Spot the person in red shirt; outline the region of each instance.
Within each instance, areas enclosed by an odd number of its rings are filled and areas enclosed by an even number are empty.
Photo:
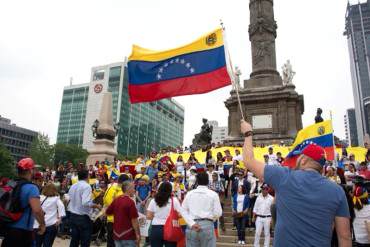
[[[130,197],[135,196],[135,189],[134,184],[130,181],[125,181],[122,185],[123,196],[117,197],[107,209],[106,212],[107,215],[113,215],[115,219],[113,225],[113,238],[115,242],[115,247],[132,247],[139,246],[140,242],[140,231],[138,221],[138,212],[136,208],[135,203]]]

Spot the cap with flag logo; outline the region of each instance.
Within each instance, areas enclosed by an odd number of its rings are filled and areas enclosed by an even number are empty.
[[[326,162],[326,154],[324,149],[320,146],[314,143],[312,143],[308,145],[301,151],[301,154],[303,154],[309,157],[320,164],[320,165],[324,166]]]

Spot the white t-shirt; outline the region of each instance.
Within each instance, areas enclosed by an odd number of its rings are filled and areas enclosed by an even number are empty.
[[[180,161],[178,161],[177,163],[176,161],[176,166],[178,174],[179,173],[183,173],[184,169],[184,162]]]
[[[274,154],[268,154],[269,158],[268,165],[276,165],[278,164],[277,160],[277,156]]]
[[[152,225],[164,225],[168,216],[169,216],[170,211],[171,207],[171,199],[169,199],[167,204],[165,206],[161,207],[158,206],[154,199],[152,200],[151,200],[147,209],[147,210],[152,212],[154,213],[154,217],[152,221]],[[177,198],[174,197],[173,200],[174,204],[174,208],[177,212],[181,213],[183,211],[181,206]]]
[[[356,239],[356,242],[363,244],[369,244],[367,229],[365,223],[365,221],[370,221],[370,205],[364,205],[364,207],[360,210],[355,209],[355,218],[353,222],[354,231]]]
[[[243,207],[245,196],[244,194],[238,194],[237,197],[237,213],[242,212],[243,212]]]
[[[346,171],[345,170],[344,176],[346,177],[347,181],[347,185],[351,185],[353,184],[352,180],[357,174],[356,172]]]
[[[235,161],[235,160],[240,161],[244,160],[243,159],[241,154],[234,156],[232,160]]]

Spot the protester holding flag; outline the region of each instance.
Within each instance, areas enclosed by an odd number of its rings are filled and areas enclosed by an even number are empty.
[[[310,142],[301,149],[296,148],[296,152],[296,169],[291,171],[288,167],[268,166],[254,158],[252,140],[253,132],[250,124],[242,120],[241,125],[241,131],[245,138],[243,150],[244,163],[258,178],[274,188],[276,195],[276,199],[277,219],[274,238],[274,247],[296,247],[298,242],[300,247],[311,246],[330,246],[332,235],[332,227],[334,222],[340,246],[352,246],[350,227],[349,211],[346,197],[341,187],[334,183],[324,178],[321,174],[326,161],[324,148]],[[325,133],[323,122],[309,127],[311,129],[322,128],[316,132]],[[332,140],[324,138],[328,142],[322,142],[328,146],[333,146]],[[303,137],[298,134],[297,139]],[[320,136],[316,139],[321,141]],[[300,141],[308,141],[304,139]]]

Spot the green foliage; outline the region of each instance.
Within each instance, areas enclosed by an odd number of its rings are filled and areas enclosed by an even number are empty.
[[[53,147],[49,144],[49,137],[46,135],[39,133],[31,145],[30,151],[30,155],[36,164],[43,166],[51,165],[53,163],[54,153]]]
[[[0,177],[6,177],[11,178],[15,177],[16,173],[15,168],[15,162],[8,149],[0,142]]]
[[[88,155],[87,151],[77,145],[73,144],[55,144],[54,147],[54,164],[60,164],[68,162],[68,161],[74,163],[72,164],[76,165],[80,162],[85,163]]]

